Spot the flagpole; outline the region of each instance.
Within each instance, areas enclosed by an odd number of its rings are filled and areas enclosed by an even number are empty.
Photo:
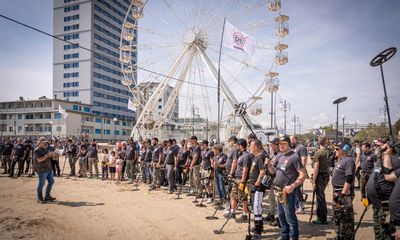
[[[217,132],[217,143],[220,143],[220,127],[221,119],[220,112],[221,114],[220,97],[220,70],[221,56],[223,40],[224,33],[225,27],[226,18],[224,18],[224,20],[222,32],[220,46],[219,52],[218,69],[218,78],[217,95],[218,109],[218,113]]]

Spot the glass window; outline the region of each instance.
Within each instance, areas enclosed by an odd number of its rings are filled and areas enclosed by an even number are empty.
[[[98,123],[102,123],[102,122],[101,118],[95,118],[95,122]]]
[[[101,129],[95,129],[95,134],[101,134]]]
[[[22,118],[22,114],[18,114],[18,119],[21,120]]]
[[[90,108],[88,107],[84,107],[84,112],[90,113]]]
[[[73,105],[73,110],[75,111],[79,111],[79,106],[77,105]]]
[[[56,119],[60,119],[61,117],[61,113],[57,112],[54,114],[54,118]]]

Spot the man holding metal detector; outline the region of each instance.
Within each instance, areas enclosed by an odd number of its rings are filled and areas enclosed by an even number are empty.
[[[375,239],[387,239],[387,235],[385,231],[388,221],[387,217],[389,214],[389,199],[395,185],[396,179],[394,173],[400,170],[400,159],[394,153],[394,148],[390,143],[389,139],[385,138],[378,141],[375,153],[377,158],[377,162],[366,186],[366,193],[368,200],[368,204],[372,204],[373,210],[373,218]]]
[[[253,232],[252,239],[261,239],[261,235],[263,230],[262,209],[262,202],[265,190],[265,188],[262,183],[262,180],[266,173],[264,162],[265,156],[262,151],[263,149],[259,141],[254,140],[250,142],[250,151],[254,156],[251,166],[249,175],[251,196],[251,202],[253,203],[254,217],[254,224],[255,226]]]
[[[354,213],[352,201],[354,197],[354,193],[353,184],[355,172],[355,163],[352,157],[348,156],[348,153],[352,145],[345,143],[341,142],[334,145],[335,150],[338,161],[333,171],[332,182],[334,192],[333,195],[334,204],[333,207],[333,219],[335,226],[335,230],[337,235],[336,240],[343,240],[352,239],[354,231]]]
[[[237,144],[239,148],[239,155],[238,159],[233,161],[232,166],[230,173],[230,177],[234,182],[230,196],[231,200],[231,212],[229,217],[235,218],[234,210],[237,208],[239,200],[241,200],[243,208],[243,213],[242,217],[237,222],[247,222],[249,218],[249,210],[247,204],[246,194],[245,191],[246,183],[248,179],[249,171],[252,163],[251,154],[247,150],[247,143],[245,139],[238,139]]]
[[[231,136],[228,141],[229,150],[227,155],[227,159],[225,165],[225,170],[227,175],[229,175],[231,172],[232,165],[233,161],[237,160],[239,153],[237,143],[238,140],[236,136]],[[223,217],[228,217],[230,214],[231,207],[230,204],[230,194],[228,194],[227,197],[228,198],[225,206],[225,210],[223,214],[225,216]],[[228,192],[232,190],[228,188]]]
[[[300,159],[299,155],[292,151],[290,145],[290,138],[287,136],[283,136],[279,138],[279,148],[282,154],[279,158],[277,158],[273,164],[269,163],[267,167],[271,173],[276,173],[274,184],[275,192],[278,204],[278,213],[281,227],[280,230],[280,235],[282,240],[293,239],[299,239],[299,234],[298,221],[295,210],[296,193],[293,191],[305,181],[307,175],[306,171]]]

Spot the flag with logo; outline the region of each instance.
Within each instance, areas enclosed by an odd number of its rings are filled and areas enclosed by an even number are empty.
[[[354,129],[353,129],[349,130],[352,131],[350,133],[353,138],[357,133]]]
[[[59,105],[58,113],[62,114],[65,120],[67,118],[68,114],[64,108],[61,107],[63,106]]]
[[[128,107],[127,108],[133,111],[136,111],[136,108],[130,98],[128,101]]]
[[[247,54],[250,59],[254,53],[256,46],[256,40],[252,37],[239,29],[226,20],[225,25],[223,36],[223,45],[228,48],[241,51]]]

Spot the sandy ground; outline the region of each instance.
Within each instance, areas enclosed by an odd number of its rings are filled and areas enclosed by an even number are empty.
[[[52,193],[57,198],[56,202],[43,205],[36,203],[36,192],[37,178],[25,178],[11,179],[4,175],[0,175],[0,239],[245,239],[248,224],[238,224],[233,221],[227,222],[224,235],[215,235],[212,230],[220,228],[225,220],[222,216],[222,212],[217,212],[218,220],[206,220],[205,217],[213,213],[214,207],[210,205],[204,208],[197,207],[192,202],[195,197],[188,197],[184,193],[181,200],[174,200],[175,195],[168,195],[164,189],[148,193],[146,185],[141,185],[138,191],[132,191],[133,186],[126,183],[118,184],[108,181],[81,179],[74,180],[63,177],[57,178]],[[334,236],[333,224],[318,226],[308,223],[312,193],[310,183],[306,179],[305,190],[309,195],[307,202],[306,214],[298,215],[300,227],[300,239],[324,239]],[[357,239],[373,239],[372,218],[372,208],[367,213],[357,235]],[[278,239],[279,229],[265,225],[263,239]],[[356,215],[355,219],[356,223],[364,210],[360,200],[359,190],[354,201]],[[331,199],[332,188],[327,188],[327,198]],[[65,159],[61,158],[61,167]],[[69,172],[67,165],[65,173]]]

